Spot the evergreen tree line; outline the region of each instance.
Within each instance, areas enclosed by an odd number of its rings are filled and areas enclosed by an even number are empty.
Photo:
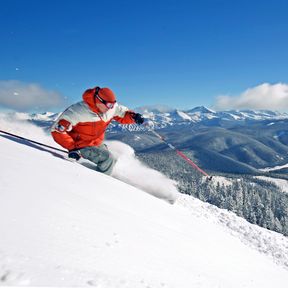
[[[221,208],[226,209],[235,213],[239,216],[244,218],[251,223],[256,224],[262,227],[281,233],[288,237],[288,194],[281,191],[280,188],[273,184],[256,178],[251,175],[221,175],[230,179],[232,184],[226,185],[210,181],[204,177],[179,157],[173,152],[158,152],[156,153],[144,153],[138,154],[138,157],[150,167],[161,172],[170,178],[176,180],[178,184],[178,188],[180,192],[194,196],[201,200],[209,203]]]

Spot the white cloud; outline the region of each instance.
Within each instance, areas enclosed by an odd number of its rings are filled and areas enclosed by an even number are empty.
[[[228,95],[218,96],[214,108],[219,110],[232,109],[258,109],[281,110],[288,110],[288,84],[279,83],[273,84],[265,83],[260,85],[253,88],[248,89],[238,96],[232,96]]]
[[[63,97],[58,93],[54,91],[50,91],[46,90],[39,85],[35,83],[27,83],[15,80],[2,80],[0,83],[0,106],[21,111],[38,110],[43,110],[59,106],[63,103]]]

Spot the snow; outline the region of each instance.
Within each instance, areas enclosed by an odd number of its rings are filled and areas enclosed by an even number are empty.
[[[182,111],[178,110],[177,109],[177,113],[183,120],[187,120],[191,121],[192,120],[190,116]]]
[[[274,184],[280,188],[283,192],[288,193],[288,184],[287,180],[275,178],[264,176],[256,176],[256,178],[269,182],[273,183]]]
[[[212,181],[215,186],[217,186],[218,182],[221,187],[221,185],[228,186],[232,185],[232,180],[226,177],[220,176],[213,176]]]
[[[0,150],[1,164],[0,184],[0,286],[52,286],[56,287],[91,286],[102,288],[159,288],[249,287],[286,287],[288,279],[288,241],[286,237],[251,224],[233,214],[202,202],[187,195],[179,195],[176,203],[172,205],[158,198],[173,197],[177,194],[175,183],[159,173],[146,167],[136,159],[132,148],[122,143],[116,142],[108,143],[118,159],[114,174],[118,179],[101,174],[76,163],[65,160],[61,155],[46,150],[0,134]],[[11,123],[10,128],[21,132],[23,136],[31,136],[48,144],[52,141],[38,128],[24,123]],[[1,127],[8,124],[0,118]],[[129,182],[143,190],[136,188],[122,181]]]
[[[283,169],[288,168],[288,164],[284,164],[286,165],[271,167],[267,167],[262,169],[258,169],[261,171],[266,172],[272,171],[279,170]]]

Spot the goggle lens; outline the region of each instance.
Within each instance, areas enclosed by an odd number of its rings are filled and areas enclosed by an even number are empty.
[[[113,108],[115,103],[110,102],[106,102],[105,106],[109,109],[112,109]]]
[[[107,102],[107,101],[103,99],[97,94],[96,96],[100,101],[102,103],[109,109],[112,109],[114,106],[116,102],[117,101],[113,102]]]

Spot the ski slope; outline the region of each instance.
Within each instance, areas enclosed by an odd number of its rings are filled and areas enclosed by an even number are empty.
[[[57,287],[84,286],[103,288],[122,288],[227,287],[286,287],[288,280],[288,240],[281,235],[250,224],[238,217],[188,196],[180,195],[173,206],[156,197],[166,195],[176,195],[171,181],[163,176],[155,185],[159,190],[155,195],[155,188],[150,194],[114,178],[98,173],[83,166],[68,161],[38,147],[30,146],[22,142],[0,134],[0,255],[0,286],[53,286]],[[137,166],[145,177],[138,176],[138,180],[129,179],[148,191],[160,175],[131,160],[130,148],[114,142],[114,152],[118,149],[120,166],[116,172],[119,179],[127,172],[126,179],[137,174],[134,170]],[[40,135],[39,128],[32,128],[34,137]],[[130,166],[125,165],[126,159],[130,159]],[[120,158],[121,150],[124,156]],[[20,129],[23,134],[24,126]]]

